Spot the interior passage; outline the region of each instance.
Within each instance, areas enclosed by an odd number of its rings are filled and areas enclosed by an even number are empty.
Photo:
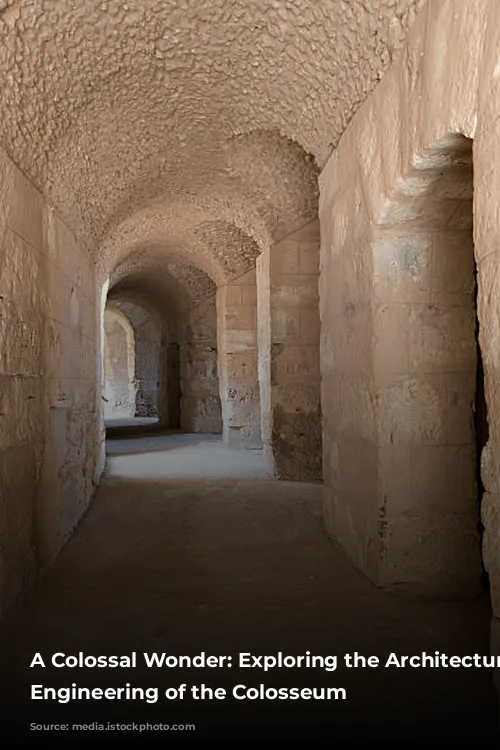
[[[500,655],[500,79],[500,3],[496,0],[209,0],[0,0],[0,617],[10,677],[2,710],[11,721],[48,717],[46,704],[27,699],[32,648],[95,652],[125,650],[305,652],[438,652]],[[494,721],[494,675],[490,670],[366,669],[330,674],[300,670],[268,674],[227,669],[196,673],[197,682],[228,685],[242,678],[265,688],[268,681],[347,690],[348,699],[332,704],[243,701],[182,703],[174,722],[198,720],[207,737],[238,726],[240,734],[303,735],[442,738],[488,735]],[[54,706],[51,717],[108,715],[106,704],[84,708]],[[68,681],[67,671],[41,670],[43,681]],[[69,675],[69,680],[105,680],[100,671]],[[115,703],[108,716],[130,716],[130,707]],[[138,670],[134,676],[145,685],[154,676]],[[165,708],[152,706],[150,716],[164,719]],[[183,671],[160,679],[185,681]]]

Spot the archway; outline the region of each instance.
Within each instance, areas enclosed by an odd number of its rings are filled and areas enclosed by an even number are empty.
[[[217,366],[217,324],[214,282],[203,272],[195,268],[175,263],[160,251],[148,250],[132,252],[111,273],[108,304],[126,315],[132,325],[135,336],[135,379],[136,393],[135,416],[148,425],[154,420],[160,430],[180,429],[186,432],[218,434],[222,432],[221,412]]]
[[[135,357],[135,338],[133,329],[127,317],[120,311],[107,308],[104,313],[104,415],[105,421],[133,418],[136,412]]]

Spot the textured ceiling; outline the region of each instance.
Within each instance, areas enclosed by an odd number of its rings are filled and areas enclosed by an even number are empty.
[[[41,187],[80,239],[111,267],[119,258],[148,243],[182,255],[216,254],[196,264],[212,273],[238,274],[241,267],[233,264],[243,232],[260,245],[308,221],[316,212],[316,176],[357,108],[380,79],[404,39],[406,31],[424,0],[124,0],[0,0],[0,139],[17,164]]]
[[[110,278],[110,289],[107,300],[134,300],[140,305],[170,317],[177,317],[201,300],[215,296],[216,286],[214,282],[206,273],[191,265],[186,265],[182,263],[172,262],[172,256],[162,248],[147,248],[124,259],[116,268]]]

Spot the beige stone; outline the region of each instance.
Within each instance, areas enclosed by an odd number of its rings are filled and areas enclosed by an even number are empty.
[[[0,429],[0,609],[7,611],[58,553],[90,503],[104,467],[105,417],[156,418],[161,428],[219,435],[227,445],[262,451],[275,479],[324,482],[324,525],[354,564],[378,585],[454,597],[478,592],[483,564],[489,574],[494,614],[500,617],[500,257],[500,77],[499,73],[500,9],[497,0],[464,0],[273,3],[215,0],[203,10],[198,3],[95,3],[85,0],[64,10],[61,3],[0,3]]]

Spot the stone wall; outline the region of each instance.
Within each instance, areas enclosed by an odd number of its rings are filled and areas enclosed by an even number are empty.
[[[319,273],[319,226],[316,220],[270,247],[259,260],[258,271],[259,299],[259,343],[261,399],[267,410],[263,416],[264,433],[274,475],[279,479],[303,481],[321,480],[321,420],[320,397],[318,281]]]
[[[260,403],[258,375],[257,324],[257,304],[256,271],[252,270],[237,279],[219,287],[217,293],[218,338],[218,363],[223,422],[223,439],[228,446],[252,449],[262,448]]]
[[[93,274],[85,252],[79,248],[73,236],[32,185],[0,150],[0,611],[4,611],[35,582],[38,571],[53,559],[89,504],[97,480],[98,444],[96,379],[97,375],[96,339],[97,315]]]
[[[138,321],[134,327],[136,345],[135,350],[135,357],[136,406],[135,415],[139,417],[159,417],[162,400],[160,393],[167,389],[166,374],[162,367],[162,325],[151,316],[145,315],[142,320]],[[160,417],[162,422],[166,422],[165,406]]]
[[[472,436],[475,354],[472,287],[474,259],[477,265],[479,338],[484,366],[489,438],[482,455],[482,516],[485,527],[483,558],[490,577],[494,611],[500,615],[500,411],[496,402],[500,391],[498,263],[500,160],[499,138],[500,86],[497,74],[500,7],[491,0],[471,4],[451,0],[427,4],[412,28],[406,46],[376,90],[355,115],[320,177],[321,263],[320,304],[322,327],[321,371],[324,430],[325,517],[328,528],[356,564],[378,584],[408,586],[443,595],[471,594],[477,591],[480,573],[477,529],[479,497],[474,472]],[[473,179],[470,173],[470,145],[467,157],[467,139],[473,139]],[[473,245],[471,241],[471,186],[473,181]]]
[[[388,204],[372,244],[373,274],[373,351],[376,388],[377,442],[379,449],[379,485],[383,500],[378,519],[381,581],[388,583],[405,581],[452,594],[479,593],[481,580],[478,471],[474,427],[477,358],[476,353],[474,290],[474,254],[472,228],[472,152],[470,139],[457,135],[441,140],[410,172]]]
[[[222,432],[222,421],[217,368],[217,321],[215,297],[210,296],[203,300],[200,300],[184,311],[184,315],[177,320],[180,332],[180,376],[181,400],[181,428],[187,431],[197,433],[213,433],[217,434]]]

